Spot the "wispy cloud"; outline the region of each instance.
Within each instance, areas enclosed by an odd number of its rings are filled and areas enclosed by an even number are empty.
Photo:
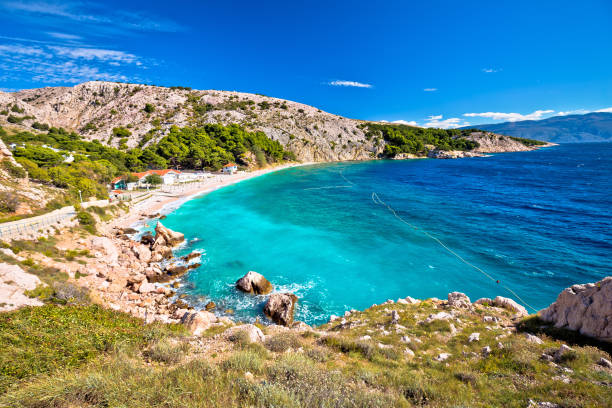
[[[398,124],[399,124],[411,126],[419,126],[417,122],[415,121],[398,120],[396,120],[389,123]]]
[[[52,18],[79,24],[87,24],[91,33],[91,23],[103,29],[122,29],[136,31],[147,31],[172,32],[181,31],[183,27],[171,20],[150,16],[144,13],[113,9],[104,4],[68,1],[64,2],[44,1],[33,2],[7,1],[0,4],[5,10],[24,18],[33,17],[41,17],[46,18],[41,23],[51,23],[48,19]]]
[[[424,126],[427,127],[439,128],[446,129],[457,128],[470,125],[470,123],[460,118],[453,118],[443,119],[443,115],[432,115],[428,117]]]
[[[59,40],[71,41],[75,41],[83,39],[83,37],[76,35],[64,33],[54,32],[47,32],[47,35]]]
[[[435,92],[439,89],[435,88],[424,88],[423,91],[426,92]]]
[[[542,119],[546,115],[554,114],[555,110],[537,110],[533,112],[528,114],[513,113],[495,112],[471,113],[466,113],[462,115],[468,117],[476,117],[489,118],[493,120],[509,121],[534,120]]]
[[[105,61],[114,61],[124,63],[133,63],[140,64],[139,59],[136,55],[121,51],[104,49],[90,48],[85,48],[79,47],[75,48],[67,47],[53,46],[48,48],[54,51],[58,56],[62,56],[74,59],[94,60]]]
[[[487,73],[496,73],[501,71],[503,69],[495,68],[484,68],[483,67],[482,72]]]
[[[371,88],[374,86],[373,85],[365,83],[356,82],[356,81],[339,80],[335,80],[328,83],[329,85],[334,86],[348,87],[367,88]]]
[[[594,111],[596,112],[603,112],[612,113],[612,107],[607,107],[609,108],[605,108]]]
[[[128,66],[139,68],[144,68],[142,59],[135,55],[124,51],[97,48],[93,48],[49,45],[44,45],[37,43],[24,43],[14,42],[9,44],[0,44],[0,76],[36,83],[66,83],[70,84],[93,80],[124,81],[136,79],[137,74],[133,74],[128,77],[123,71]]]

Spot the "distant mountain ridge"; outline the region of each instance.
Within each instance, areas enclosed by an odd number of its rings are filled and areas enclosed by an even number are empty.
[[[596,112],[587,114],[577,115],[557,116],[537,121],[531,120],[526,121],[508,122],[496,124],[485,124],[476,126],[477,128],[505,135],[540,140],[556,143],[604,142],[612,141],[612,113],[602,112]]]

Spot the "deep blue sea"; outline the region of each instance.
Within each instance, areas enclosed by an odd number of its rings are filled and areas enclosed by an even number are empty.
[[[212,299],[220,310],[232,309],[238,318],[248,320],[261,319],[265,298],[236,292],[234,282],[250,270],[260,272],[274,284],[277,291],[291,291],[299,297],[296,318],[311,324],[324,322],[332,314],[340,314],[349,309],[364,309],[375,303],[410,295],[415,298],[444,297],[451,291],[463,291],[474,300],[480,297],[509,296],[538,310],[550,304],[561,290],[575,283],[592,282],[612,273],[612,144],[566,144],[531,152],[497,154],[489,157],[446,160],[375,161],[313,165],[287,169],[236,184],[186,202],[163,221],[166,226],[185,233],[189,243],[181,252],[203,251],[202,266],[187,275],[179,292],[188,294],[190,303],[201,306]],[[458,256],[482,270],[482,272],[460,260]]]

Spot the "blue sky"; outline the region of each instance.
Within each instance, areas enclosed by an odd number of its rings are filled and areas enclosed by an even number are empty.
[[[0,89],[7,91],[45,86],[71,85],[88,80],[103,80],[189,86],[198,89],[218,89],[260,93],[313,105],[326,111],[357,119],[400,121],[425,126],[452,127],[510,120],[537,119],[571,112],[612,111],[612,0],[554,1],[393,1],[387,2],[358,1],[260,2],[107,1],[103,2],[0,0]]]

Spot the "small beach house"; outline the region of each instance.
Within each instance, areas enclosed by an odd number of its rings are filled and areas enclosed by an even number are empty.
[[[111,189],[114,190],[126,190],[127,188],[126,180],[125,180],[124,176],[121,176],[117,177],[111,181]]]
[[[228,174],[232,174],[236,173],[237,169],[238,169],[236,164],[234,163],[229,163],[222,167],[222,172]]]

